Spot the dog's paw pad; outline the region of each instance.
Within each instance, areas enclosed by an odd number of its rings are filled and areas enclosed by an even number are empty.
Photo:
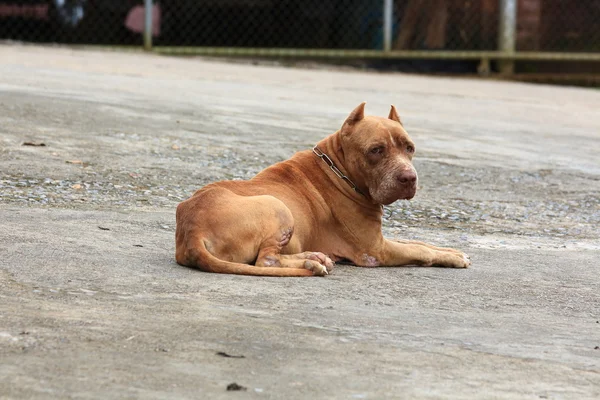
[[[328,270],[333,269],[334,265],[333,261],[326,255],[322,253],[319,252],[313,253],[316,258],[317,259],[311,258],[326,266]]]
[[[319,252],[307,252],[303,254],[306,259],[315,261],[327,266],[327,267],[331,266],[332,267],[333,266],[333,262],[328,256],[323,253]]]

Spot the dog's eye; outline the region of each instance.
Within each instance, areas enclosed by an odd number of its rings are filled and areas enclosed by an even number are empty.
[[[406,149],[408,153],[413,153],[415,152],[415,148],[411,145],[408,145]]]
[[[384,152],[385,148],[382,146],[377,146],[379,147],[372,148],[370,151],[371,154],[382,154]]]

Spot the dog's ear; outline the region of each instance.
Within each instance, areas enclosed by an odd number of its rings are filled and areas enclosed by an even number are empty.
[[[364,119],[364,110],[366,103],[367,102],[363,102],[358,106],[351,112],[347,118],[344,123],[344,125],[348,125],[351,126]]]
[[[391,105],[391,109],[388,118],[391,120],[393,120],[401,124],[402,125],[399,115],[395,106],[393,105]]]

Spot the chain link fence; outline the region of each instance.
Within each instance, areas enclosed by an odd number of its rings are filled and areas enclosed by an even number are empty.
[[[321,0],[163,0],[154,2],[152,16],[153,45],[175,47],[185,46],[212,47],[307,49],[344,49],[383,50],[386,46],[386,28],[388,37],[387,51],[494,51],[501,48],[501,23],[503,2],[510,0]],[[144,0],[0,0],[0,39],[48,43],[123,45],[142,46],[144,26]],[[600,0],[514,0],[516,19],[514,26],[514,51],[600,53]],[[385,29],[385,3],[391,16]]]

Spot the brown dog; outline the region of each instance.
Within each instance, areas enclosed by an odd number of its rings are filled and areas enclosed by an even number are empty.
[[[365,103],[361,103],[348,117],[340,130],[319,142],[313,149],[299,152],[290,159],[267,168],[248,181],[223,181],[207,185],[177,207],[176,259],[179,264],[211,272],[251,275],[280,276],[299,276],[326,275],[333,267],[333,261],[346,260],[364,267],[414,265],[465,268],[470,265],[469,257],[460,251],[436,247],[422,242],[386,240],[381,234],[382,207],[399,199],[410,199],[416,194],[417,174],[411,162],[415,151],[414,144],[402,126],[396,108],[392,107],[388,118],[364,116]]]

